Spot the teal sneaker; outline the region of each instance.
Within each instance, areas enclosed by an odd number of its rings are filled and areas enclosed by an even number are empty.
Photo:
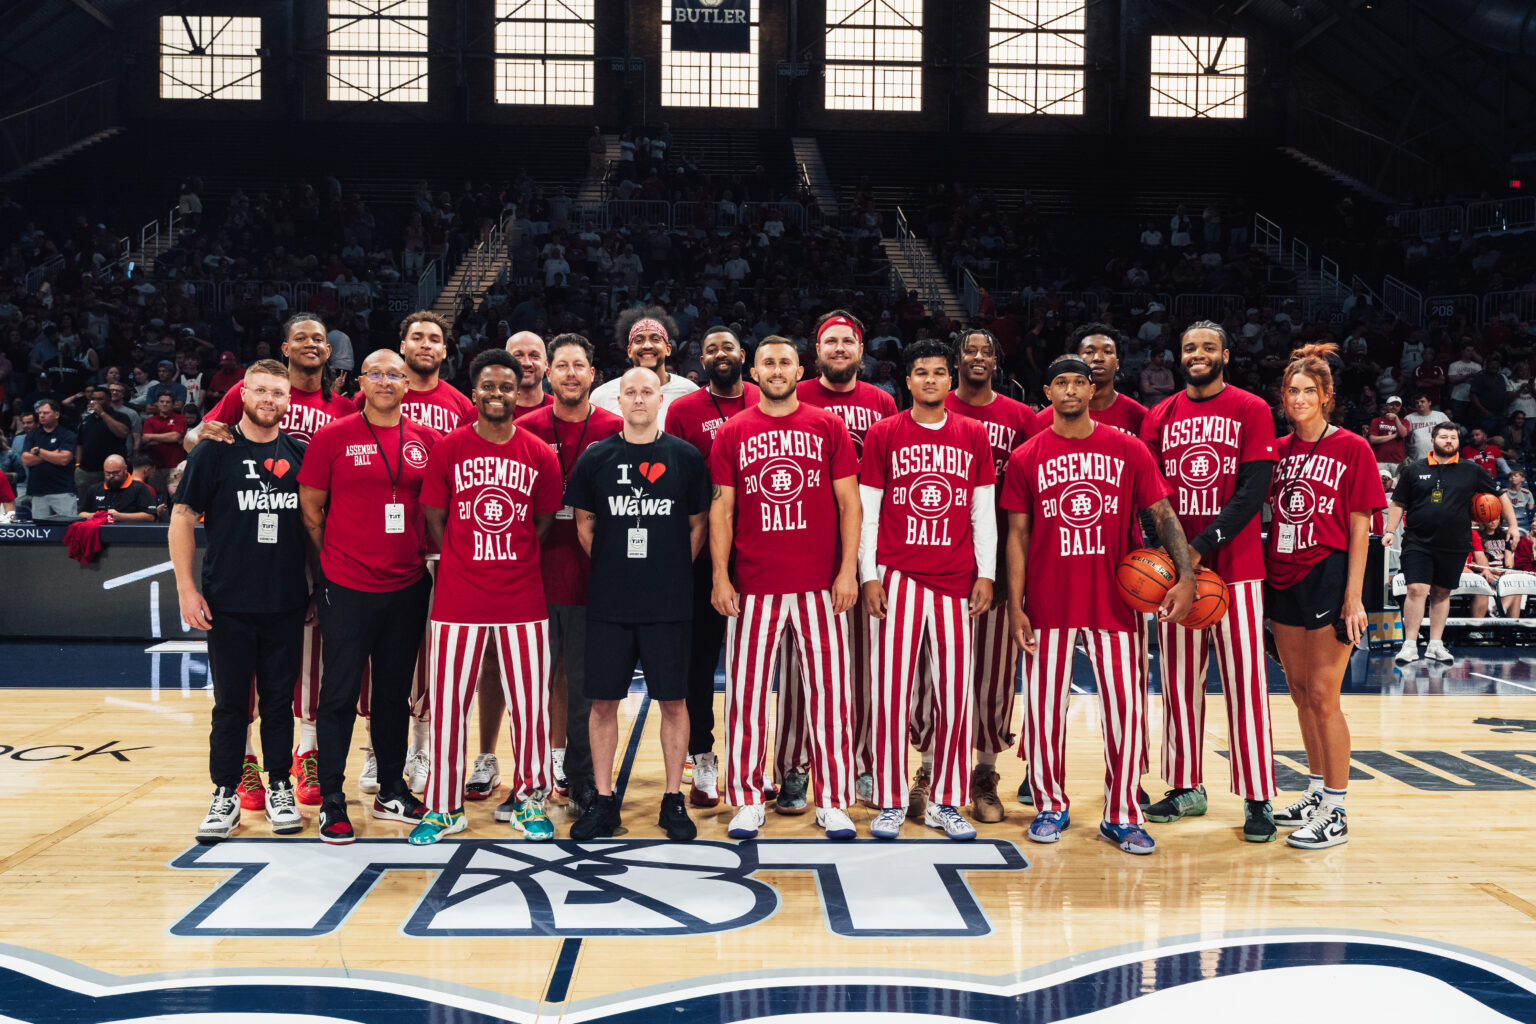
[[[1183,817],[1204,815],[1207,811],[1207,798],[1203,786],[1192,788],[1180,788],[1166,791],[1164,798],[1145,808],[1145,816],[1150,822],[1164,823],[1176,821]]]
[[[555,838],[555,830],[544,809],[544,793],[536,791],[520,802],[515,812],[512,824],[515,829],[523,832],[529,841],[547,841]]]
[[[447,813],[427,812],[408,836],[408,842],[413,845],[428,845],[435,844],[448,835],[464,832],[467,827],[466,817],[462,810]]]

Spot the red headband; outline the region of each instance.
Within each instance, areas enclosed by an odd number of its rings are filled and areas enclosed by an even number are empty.
[[[862,330],[853,320],[843,316],[835,316],[823,323],[818,330],[817,337],[818,344],[827,329],[836,326],[844,326],[850,329],[858,341],[862,344]]]
[[[628,335],[628,341],[632,342],[638,334],[648,331],[658,333],[665,339],[669,340],[669,336],[664,326],[658,321],[654,319],[642,318],[635,323],[631,328]]]

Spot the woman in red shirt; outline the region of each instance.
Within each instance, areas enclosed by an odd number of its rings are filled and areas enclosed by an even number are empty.
[[[1293,431],[1277,443],[1278,464],[1270,485],[1271,531],[1265,546],[1266,573],[1265,606],[1289,688],[1297,709],[1311,777],[1306,795],[1274,816],[1276,825],[1300,826],[1286,840],[1300,848],[1327,848],[1348,841],[1344,804],[1350,761],[1350,736],[1339,698],[1348,659],[1367,628],[1362,589],[1372,513],[1387,504],[1373,453],[1363,437],[1329,424],[1334,401],[1332,373],[1327,359],[1338,347],[1313,344],[1295,350],[1282,378],[1281,403]]]

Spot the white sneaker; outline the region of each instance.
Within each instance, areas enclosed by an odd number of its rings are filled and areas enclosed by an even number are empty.
[[[882,808],[871,823],[870,828],[871,836],[878,839],[895,839],[899,837],[901,828],[906,819],[906,808],[902,807]]]
[[[948,838],[959,841],[974,840],[977,834],[975,829],[952,805],[941,805],[929,802],[924,813],[924,821],[929,827],[943,830]]]
[[[551,753],[553,788],[554,792],[561,796],[569,796],[569,787],[564,768],[566,750],[562,748],[552,748]]]
[[[1291,846],[1306,849],[1322,849],[1344,844],[1348,841],[1347,816],[1342,807],[1333,807],[1320,804],[1302,827],[1287,836],[1286,841]]]
[[[690,788],[689,801],[693,806],[704,807],[715,807],[721,802],[718,787],[718,760],[713,751],[694,755],[693,760],[694,764],[692,784]]]
[[[427,783],[431,765],[430,758],[427,752],[421,749],[408,750],[405,766],[405,772],[411,792],[420,793],[425,790]]]
[[[1419,654],[1416,640],[1412,638],[1407,638],[1403,643],[1402,647],[1395,657],[1395,661],[1399,663],[1410,663],[1419,659]]]
[[[817,826],[823,828],[828,839],[839,840],[855,839],[857,835],[856,827],[845,811],[838,808],[830,808],[824,809],[818,808],[815,815]]]
[[[233,788],[219,787],[214,791],[207,815],[200,825],[196,834],[196,840],[201,844],[210,845],[227,838],[240,825],[240,801]]]
[[[729,824],[727,834],[731,839],[749,839],[756,838],[766,819],[765,804],[747,804],[740,808]],[[701,760],[705,755],[697,755],[695,761],[695,775],[696,783]]]
[[[470,800],[484,800],[491,796],[496,790],[501,780],[497,756],[493,753],[482,753],[475,757],[465,788],[465,799]]]
[[[291,782],[273,784],[268,790],[265,814],[275,834],[286,835],[301,832],[304,826],[304,821],[298,807],[295,793]]]
[[[358,788],[361,793],[370,794],[379,792],[378,770],[377,761],[372,747],[363,747],[364,760],[361,772],[358,779]]]
[[[1428,643],[1425,652],[1425,657],[1431,660],[1441,662],[1450,662],[1454,660],[1454,656],[1446,647],[1443,641],[1433,640]]]

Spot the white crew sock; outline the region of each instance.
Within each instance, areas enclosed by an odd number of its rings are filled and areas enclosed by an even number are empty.
[[[411,745],[415,750],[426,751],[430,750],[430,724],[428,720],[412,717],[412,736]]]
[[[317,734],[315,722],[301,720],[299,734],[299,751],[305,752],[317,749]]]

